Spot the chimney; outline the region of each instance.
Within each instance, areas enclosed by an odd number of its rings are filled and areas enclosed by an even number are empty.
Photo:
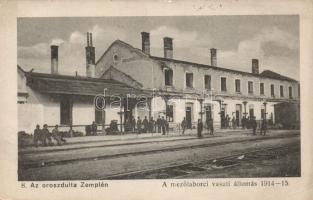
[[[51,50],[51,74],[58,74],[58,46],[56,45],[52,45],[50,46]]]
[[[89,77],[95,77],[95,47],[93,47],[92,37],[92,33],[87,32],[87,46],[85,47],[86,51],[86,76]]]
[[[147,54],[150,55],[150,34],[147,32],[141,32],[142,40],[142,51]]]
[[[164,57],[167,58],[172,59],[173,57],[173,39],[168,37],[164,37],[163,39],[164,43]]]
[[[211,66],[216,67],[217,65],[217,49],[213,48],[210,49],[211,59]]]
[[[259,74],[259,63],[258,59],[252,59],[252,74]]]

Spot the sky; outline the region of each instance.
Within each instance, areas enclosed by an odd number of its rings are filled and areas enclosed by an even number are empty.
[[[59,45],[59,74],[74,75],[76,71],[81,75],[85,75],[86,71],[85,49],[87,32],[93,32],[93,44],[96,49],[96,61],[115,40],[119,39],[137,48],[141,49],[141,31],[150,32],[151,55],[163,57],[163,37],[173,37],[173,59],[189,61],[204,64],[210,64],[210,48],[217,48],[217,66],[232,69],[251,72],[251,58],[258,58],[260,71],[271,70],[299,81],[299,17],[295,15],[274,15],[262,16],[258,15],[252,16],[200,16],[124,17],[69,17],[63,18],[59,17],[49,18],[18,18],[17,24],[18,64],[25,70],[33,69],[37,72],[50,73],[50,44]]]

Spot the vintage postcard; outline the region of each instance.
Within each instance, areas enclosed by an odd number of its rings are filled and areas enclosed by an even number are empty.
[[[214,1],[160,1],[156,2],[132,1],[85,2],[81,1],[18,1],[14,3],[3,2],[1,10],[15,10],[15,14],[6,13],[11,21],[2,21],[6,30],[12,30],[16,37],[4,39],[12,48],[10,68],[5,68],[0,78],[4,83],[11,73],[9,84],[10,105],[2,104],[13,109],[2,113],[7,116],[1,122],[11,136],[0,141],[4,148],[2,173],[9,172],[4,178],[11,185],[2,186],[0,192],[0,199],[148,199],[240,199],[245,198],[266,199],[308,199],[312,193],[312,136],[306,127],[310,122],[310,87],[309,77],[312,64],[312,2],[308,1]]]

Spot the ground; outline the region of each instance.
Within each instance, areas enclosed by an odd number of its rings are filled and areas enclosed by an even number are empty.
[[[113,136],[97,136],[73,138],[69,138],[64,146],[41,147],[24,146],[19,148],[19,180],[74,180],[125,179],[168,178],[198,178],[239,177],[288,177],[301,175],[300,158],[300,132],[293,130],[271,130],[266,136],[252,135],[250,130],[220,130],[213,136],[204,133],[204,138],[198,139],[194,131],[189,131],[184,135],[173,133],[163,136],[157,133],[136,135],[132,134]]]

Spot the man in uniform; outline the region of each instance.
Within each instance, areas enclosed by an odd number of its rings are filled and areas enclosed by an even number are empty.
[[[161,123],[162,135],[165,135],[166,131],[166,119],[165,121],[164,116],[162,116]]]
[[[226,128],[229,128],[230,122],[230,118],[228,114],[226,116],[226,120],[225,118],[226,122],[225,120],[226,124]]]
[[[157,128],[157,132],[160,133],[161,133],[161,120],[160,115],[159,115],[156,121]]]
[[[232,128],[235,129],[236,129],[236,120],[235,116],[233,116],[232,121]]]
[[[135,132],[136,124],[136,120],[134,116],[132,116],[131,122],[131,126],[132,132]]]
[[[155,126],[154,128],[155,122],[153,118],[154,117],[150,117],[149,124],[149,132],[154,133],[155,131]]]
[[[149,123],[146,115],[145,117],[142,123],[143,123],[143,128],[144,126],[143,131],[145,133],[149,132],[148,131]]]
[[[197,134],[198,138],[202,138],[203,123],[202,123],[201,119],[198,119],[197,130]]]
[[[245,129],[246,127],[246,118],[247,117],[243,116],[241,121],[242,127],[242,129]]]
[[[142,133],[141,132],[142,127],[140,126],[142,126],[142,122],[139,116],[138,115],[137,122],[137,126],[138,134]]]
[[[256,135],[256,131],[257,125],[256,119],[253,115],[252,117],[250,117],[251,124],[250,124],[253,130],[253,135]]]
[[[208,125],[207,123],[208,127],[210,136],[211,135],[215,134],[214,133],[213,123],[213,119],[211,118],[208,119]]]
[[[70,125],[69,132],[68,133],[69,137],[74,137],[74,132],[72,126],[73,125]]]
[[[91,127],[91,135],[96,136],[97,134],[97,123],[96,125],[95,121],[93,121]]]
[[[267,123],[265,119],[263,117],[261,121],[261,127],[260,132],[261,136],[263,132],[264,134],[263,133],[264,137],[266,135]]]
[[[65,140],[61,137],[58,129],[58,125],[55,125],[55,127],[52,131],[52,136],[55,141],[56,139],[57,144],[60,145],[61,145],[61,141],[64,143],[67,141]]]
[[[185,117],[184,117],[181,124],[182,132],[183,136],[186,128],[186,121]]]
[[[39,125],[36,125],[36,129],[34,131],[34,136],[33,140],[35,147],[38,147],[38,141],[40,140],[41,134],[41,130]]]
[[[166,133],[169,134],[169,122],[166,120],[164,120],[165,122]]]
[[[47,146],[47,141],[48,139],[48,144],[51,145],[53,145],[51,135],[51,133],[49,132],[47,124],[44,124],[42,131],[42,139],[44,146]]]

